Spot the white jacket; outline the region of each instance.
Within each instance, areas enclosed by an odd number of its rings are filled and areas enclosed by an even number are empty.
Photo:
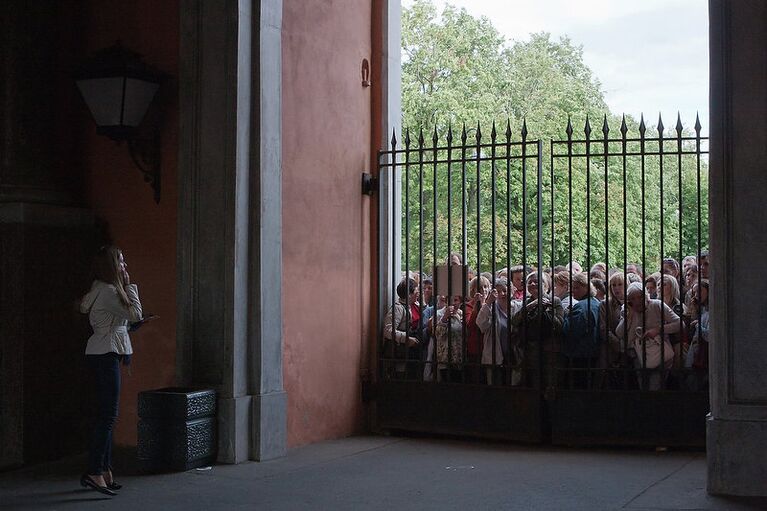
[[[121,301],[114,285],[95,280],[89,292],[83,298],[80,305],[80,310],[83,314],[88,313],[93,335],[88,339],[85,354],[90,355],[95,355],[113,352],[119,354],[129,355],[133,353],[128,332],[128,323],[142,320],[142,308],[138,294],[137,286],[133,284],[126,285],[125,290],[131,305],[127,306]]]

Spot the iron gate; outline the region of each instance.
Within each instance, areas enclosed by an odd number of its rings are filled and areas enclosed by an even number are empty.
[[[569,119],[563,140],[530,140],[525,122],[516,134],[508,121],[502,134],[493,126],[486,137],[478,124],[455,137],[450,127],[441,139],[435,128],[428,141],[420,131],[415,141],[407,130],[401,147],[393,134],[390,150],[379,152],[379,177],[390,180],[393,228],[390,289],[380,293],[383,301],[390,292],[389,313],[380,319],[379,360],[375,397],[378,428],[503,438],[531,442],[603,444],[703,445],[708,401],[703,328],[707,315],[702,294],[707,270],[707,208],[707,142],[697,118],[693,133],[684,130],[680,118],[669,136],[660,118],[652,136],[642,119],[630,137],[630,120],[622,119],[618,137],[611,134],[606,116],[599,133],[593,133],[587,116],[581,136],[575,134]],[[659,280],[659,302],[647,302],[641,315],[629,302],[628,280],[640,277],[643,294]],[[696,265],[705,266],[695,280],[674,273],[672,259],[681,263],[686,255],[694,255]],[[605,301],[591,295],[599,278],[596,262],[604,263]],[[660,331],[653,332],[653,306],[660,311]],[[583,260],[587,278],[572,263]],[[650,275],[668,266],[669,277]],[[580,290],[581,305],[572,298]],[[617,282],[624,280],[622,297]]]

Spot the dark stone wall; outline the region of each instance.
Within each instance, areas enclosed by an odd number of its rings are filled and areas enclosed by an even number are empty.
[[[88,289],[92,278],[88,264],[98,242],[92,220],[84,210],[54,207],[3,205],[0,209],[7,211],[12,208],[21,213],[24,221],[0,221],[0,330],[2,337],[0,344],[0,402],[3,412],[0,416],[0,468],[58,458],[85,450],[92,406],[92,392],[83,354],[85,341],[91,333],[87,318],[76,310],[78,298]]]
[[[90,332],[86,318],[75,311],[73,303],[90,285],[90,259],[98,242],[93,217],[88,211],[77,207],[85,196],[80,140],[87,115],[71,78],[80,53],[82,34],[78,20],[83,16],[73,1],[37,0],[31,1],[9,0],[0,3],[0,468],[55,458],[85,450],[90,396],[83,356],[85,342]]]

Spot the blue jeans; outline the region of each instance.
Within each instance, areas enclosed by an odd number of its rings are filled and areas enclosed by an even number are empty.
[[[88,464],[88,474],[97,475],[112,469],[112,431],[118,415],[118,407],[120,388],[120,363],[123,357],[115,353],[109,353],[100,355],[85,355],[95,377],[97,407],[94,427],[91,437]]]

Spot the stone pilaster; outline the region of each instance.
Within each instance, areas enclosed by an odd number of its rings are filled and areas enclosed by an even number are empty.
[[[280,40],[282,3],[277,0],[229,0],[218,2],[183,0],[181,6],[180,124],[178,326],[177,370],[181,384],[216,388],[219,393],[219,461],[230,463],[281,456],[285,452],[286,436],[285,394],[282,388],[281,275],[281,149],[280,114],[281,44]]]
[[[764,340],[767,323],[764,300],[767,295],[767,280],[753,277],[761,272],[767,252],[767,210],[764,206],[764,196],[767,191],[767,105],[767,4],[757,0],[746,1],[710,0],[711,114],[710,216],[711,234],[711,296],[710,366],[711,412],[707,427],[708,471],[708,492],[716,494],[741,495],[767,495],[767,346]]]

